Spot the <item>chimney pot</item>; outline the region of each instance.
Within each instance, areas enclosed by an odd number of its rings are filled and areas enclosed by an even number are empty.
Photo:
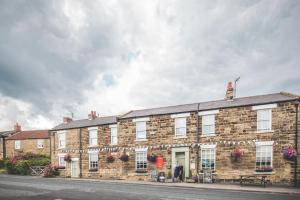
[[[98,118],[97,117],[96,111],[91,111],[90,115],[89,113],[88,115],[88,119],[91,120]]]
[[[230,83],[229,81],[227,85],[226,98],[225,99],[229,100],[233,99],[234,95],[234,89],[232,85],[232,84],[231,80]]]
[[[20,132],[21,130],[21,125],[18,124],[18,121],[14,126],[14,131],[16,132]]]
[[[72,121],[72,118],[68,117],[63,117],[63,123],[68,123]]]

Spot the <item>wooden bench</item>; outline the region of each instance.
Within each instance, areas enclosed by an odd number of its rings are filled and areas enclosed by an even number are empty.
[[[260,184],[264,186],[265,187],[266,187],[267,181],[266,177],[268,176],[262,175],[241,175],[240,178],[240,185],[242,185],[246,183],[251,184],[259,183]]]

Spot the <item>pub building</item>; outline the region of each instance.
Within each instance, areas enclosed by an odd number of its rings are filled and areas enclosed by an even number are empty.
[[[89,114],[88,119],[78,120],[73,120],[69,118],[64,118],[64,122],[51,130],[51,147],[52,163],[58,165],[60,169],[60,175],[64,177],[103,178],[139,180],[152,180],[160,177],[162,181],[171,181],[228,182],[239,180],[241,176],[265,176],[267,180],[273,184],[292,185],[299,180],[299,166],[296,152],[298,140],[299,116],[298,108],[299,96],[284,92],[263,95],[235,98],[231,82],[227,85],[226,99],[204,102],[139,110],[134,110],[122,115],[117,116],[99,117],[94,110]]]

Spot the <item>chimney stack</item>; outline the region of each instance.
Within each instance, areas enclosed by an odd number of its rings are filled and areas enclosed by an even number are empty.
[[[72,118],[68,117],[63,117],[63,123],[68,123],[72,121]]]
[[[224,99],[228,100],[232,100],[234,96],[234,89],[232,85],[232,84],[231,80],[230,82],[228,82],[226,94],[226,98]]]
[[[96,111],[91,111],[90,115],[89,113],[88,115],[88,119],[91,120],[98,118],[97,117]]]
[[[18,124],[18,121],[14,126],[14,131],[17,132],[21,132],[21,125]]]

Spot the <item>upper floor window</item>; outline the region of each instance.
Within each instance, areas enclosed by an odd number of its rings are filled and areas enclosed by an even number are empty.
[[[148,118],[138,118],[133,120],[133,122],[137,123],[136,124],[136,140],[145,140],[147,137],[147,121],[151,120]]]
[[[215,145],[202,145],[201,148],[201,166],[202,170],[215,170],[215,165],[216,153],[216,149]]]
[[[37,148],[44,148],[44,139],[38,139],[37,142]]]
[[[143,171],[147,169],[147,150],[145,149],[146,150],[142,149],[144,150],[136,150],[135,153],[135,160],[136,170],[139,171]]]
[[[20,140],[16,140],[15,143],[15,149],[20,149],[21,147],[21,141]]]
[[[268,171],[272,170],[273,162],[272,164],[273,156],[273,141],[267,141],[263,142],[256,142],[256,170],[263,171]]]
[[[118,141],[117,129],[117,125],[112,125],[110,126],[111,132],[111,144],[113,145],[117,145]]]
[[[65,148],[65,141],[66,143],[65,138],[66,140],[65,136],[65,132],[59,132],[58,135],[58,148]]]
[[[92,128],[88,128],[89,132],[89,145],[92,146],[97,146],[98,144],[98,128],[96,127],[90,127]]]
[[[253,110],[257,110],[257,131],[259,132],[263,132],[272,130],[272,108],[278,107],[277,106],[277,104],[269,104],[267,105],[253,106],[252,108]]]
[[[219,114],[219,110],[211,110],[209,111],[205,111],[199,112],[199,115],[202,116],[202,135],[207,136],[216,134],[215,133],[215,116],[218,112]]]
[[[179,138],[186,137],[187,127],[187,120],[186,120],[190,115],[190,113],[181,113],[179,114],[175,114],[171,115],[171,118],[175,118],[175,138]]]
[[[186,118],[175,118],[175,137],[182,137],[186,136]]]

